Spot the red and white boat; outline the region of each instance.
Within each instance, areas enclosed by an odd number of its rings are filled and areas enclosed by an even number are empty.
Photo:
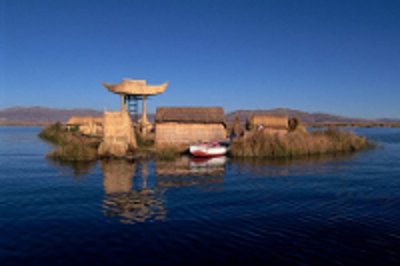
[[[216,157],[225,155],[227,152],[227,147],[222,145],[218,142],[205,142],[207,143],[203,143],[192,145],[190,145],[189,150],[192,155],[196,157]]]

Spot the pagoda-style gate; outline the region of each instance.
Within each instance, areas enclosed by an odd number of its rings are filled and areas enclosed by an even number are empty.
[[[147,116],[146,99],[149,97],[157,95],[163,93],[168,85],[168,81],[160,85],[147,85],[146,80],[128,80],[126,79],[119,83],[113,84],[103,83],[103,86],[107,88],[111,92],[120,95],[121,99],[121,112],[130,112],[133,121],[139,124],[141,132],[145,134],[148,132],[151,127],[151,124],[148,120]],[[142,105],[141,119],[139,121],[138,112],[138,103],[141,99]]]

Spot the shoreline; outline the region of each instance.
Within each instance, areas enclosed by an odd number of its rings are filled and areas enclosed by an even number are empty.
[[[24,122],[10,121],[4,122],[6,121],[0,121],[0,127],[4,126],[23,127],[43,127],[48,126],[54,123],[55,122]]]
[[[327,128],[331,127],[344,128],[400,128],[400,121],[399,123],[394,123],[340,123],[326,123],[308,124],[304,126],[307,128]],[[18,122],[10,121],[8,122],[0,122],[0,127],[45,127],[55,123],[57,122]]]
[[[328,154],[335,154],[345,152],[355,152],[374,146],[365,137],[359,136],[351,132],[340,131],[329,128],[325,131],[321,132],[311,132],[295,131],[282,135],[269,133],[258,131],[249,131],[241,137],[232,141],[230,150],[227,156],[234,158],[258,158],[277,159],[284,158],[289,159],[298,157]],[[46,156],[55,160],[64,161],[92,161],[104,158],[115,158],[135,160],[146,159],[153,159],[165,161],[169,161],[177,158],[184,154],[187,149],[179,146],[161,147],[157,148],[154,143],[154,138],[143,139],[140,134],[136,135],[137,147],[129,147],[125,152],[121,153],[116,146],[117,152],[109,151],[105,153],[100,151],[102,139],[98,137],[92,137],[83,135],[78,132],[66,130],[62,125],[58,123],[50,126],[42,130],[37,137],[43,140],[55,144],[55,149]]]

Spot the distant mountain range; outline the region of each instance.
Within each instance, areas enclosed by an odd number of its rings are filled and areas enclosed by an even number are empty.
[[[0,110],[0,124],[25,124],[29,125],[34,124],[46,124],[56,122],[56,121],[65,122],[72,116],[102,116],[102,111],[91,109],[62,109],[42,107],[37,106],[35,107],[14,107]],[[284,108],[276,108],[278,109],[258,110],[238,110],[226,114],[226,118],[227,122],[232,122],[238,116],[243,123],[250,115],[257,114],[282,115],[286,115],[289,117],[296,117],[306,124],[335,124],[333,123],[344,124],[391,123],[400,123],[400,119],[384,119],[372,120],[339,116],[335,115],[320,113],[310,113],[302,111]],[[154,117],[154,114],[149,114],[149,120],[153,121]]]
[[[35,106],[36,107],[14,107],[0,110],[0,124],[44,124],[53,123],[58,121],[62,122],[66,122],[71,116],[100,116],[103,114],[100,111],[91,109],[63,109],[51,108]]]
[[[274,115],[285,115],[289,117],[295,117],[299,119],[303,122],[308,124],[321,123],[360,123],[371,122],[371,120],[355,118],[346,117],[328,114],[322,113],[311,113],[292,109],[282,108],[275,108],[277,109],[259,110],[238,110],[227,114],[226,118],[228,122],[234,121],[235,117],[239,117],[242,122],[246,121],[247,117],[255,114]]]

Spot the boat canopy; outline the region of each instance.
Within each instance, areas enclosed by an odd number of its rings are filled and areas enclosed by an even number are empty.
[[[157,95],[163,93],[168,85],[168,81],[163,83],[164,84],[156,85],[147,85],[146,81],[144,80],[133,80],[125,79],[121,82],[116,84],[109,84],[104,82],[102,83],[104,87],[106,87],[109,91],[117,94],[128,95],[135,95],[148,96]]]

